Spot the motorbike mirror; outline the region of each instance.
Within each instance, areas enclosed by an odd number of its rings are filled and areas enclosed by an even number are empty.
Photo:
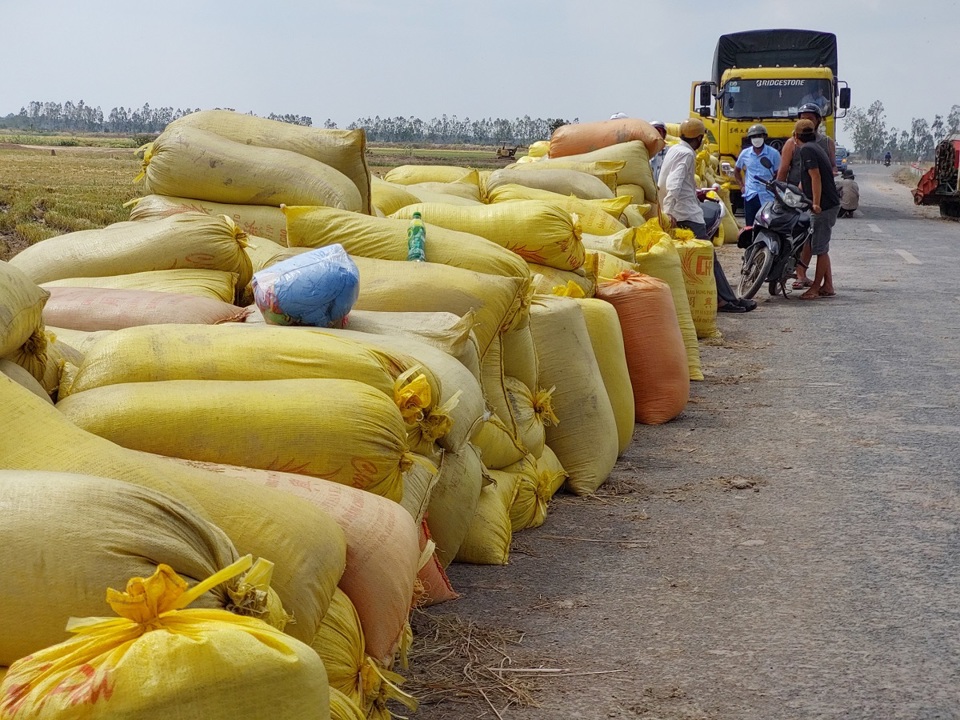
[[[765,168],[769,170],[773,168],[772,163],[766,156],[760,158],[760,164]]]

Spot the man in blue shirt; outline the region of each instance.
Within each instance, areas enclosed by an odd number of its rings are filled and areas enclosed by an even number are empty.
[[[757,213],[765,202],[773,199],[773,195],[759,180],[774,180],[780,166],[781,156],[777,150],[766,144],[767,130],[762,124],[755,124],[748,129],[747,137],[751,145],[742,150],[736,162],[734,176],[740,186],[744,201],[744,217],[746,226],[751,226]],[[765,157],[770,161],[771,169],[764,167],[760,160]]]

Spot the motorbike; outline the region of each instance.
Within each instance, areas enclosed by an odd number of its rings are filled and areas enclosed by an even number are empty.
[[[889,157],[885,157],[884,160],[884,166],[889,166],[891,163],[891,161]]]
[[[707,238],[713,238],[719,231],[723,218],[726,214],[726,208],[718,193],[719,185],[713,187],[697,189],[697,196],[703,212]]]
[[[758,213],[753,224],[742,229],[738,236],[738,247],[745,250],[742,263],[738,292],[740,299],[751,299],[763,284],[767,282],[770,295],[776,295],[781,292],[787,297],[787,283],[794,275],[804,244],[813,233],[810,214],[811,202],[798,187],[779,180],[760,181],[774,194],[774,199],[765,203]]]

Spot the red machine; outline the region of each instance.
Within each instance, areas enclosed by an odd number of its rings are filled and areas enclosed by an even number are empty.
[[[930,205],[939,204],[941,217],[960,221],[960,136],[955,136],[941,142],[936,148],[934,166],[921,177],[914,193],[914,200],[916,205]]]

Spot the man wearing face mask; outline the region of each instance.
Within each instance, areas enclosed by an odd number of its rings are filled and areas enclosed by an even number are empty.
[[[740,186],[744,200],[744,213],[745,225],[749,226],[753,225],[755,217],[762,205],[773,198],[773,194],[762,184],[761,180],[772,181],[780,167],[781,157],[777,150],[766,144],[767,130],[763,124],[755,124],[748,129],[747,137],[752,145],[742,150],[736,162],[734,176]],[[760,160],[766,157],[770,164],[770,169],[764,166]]]
[[[677,227],[691,230],[696,238],[706,240],[706,227],[696,184],[696,152],[702,145],[706,131],[704,124],[699,118],[688,118],[680,124],[680,141],[669,149],[662,162],[658,183],[658,188],[662,209]],[[717,312],[742,313],[755,309],[757,303],[752,300],[742,300],[737,297],[730,285],[716,256],[713,265],[718,297]]]

